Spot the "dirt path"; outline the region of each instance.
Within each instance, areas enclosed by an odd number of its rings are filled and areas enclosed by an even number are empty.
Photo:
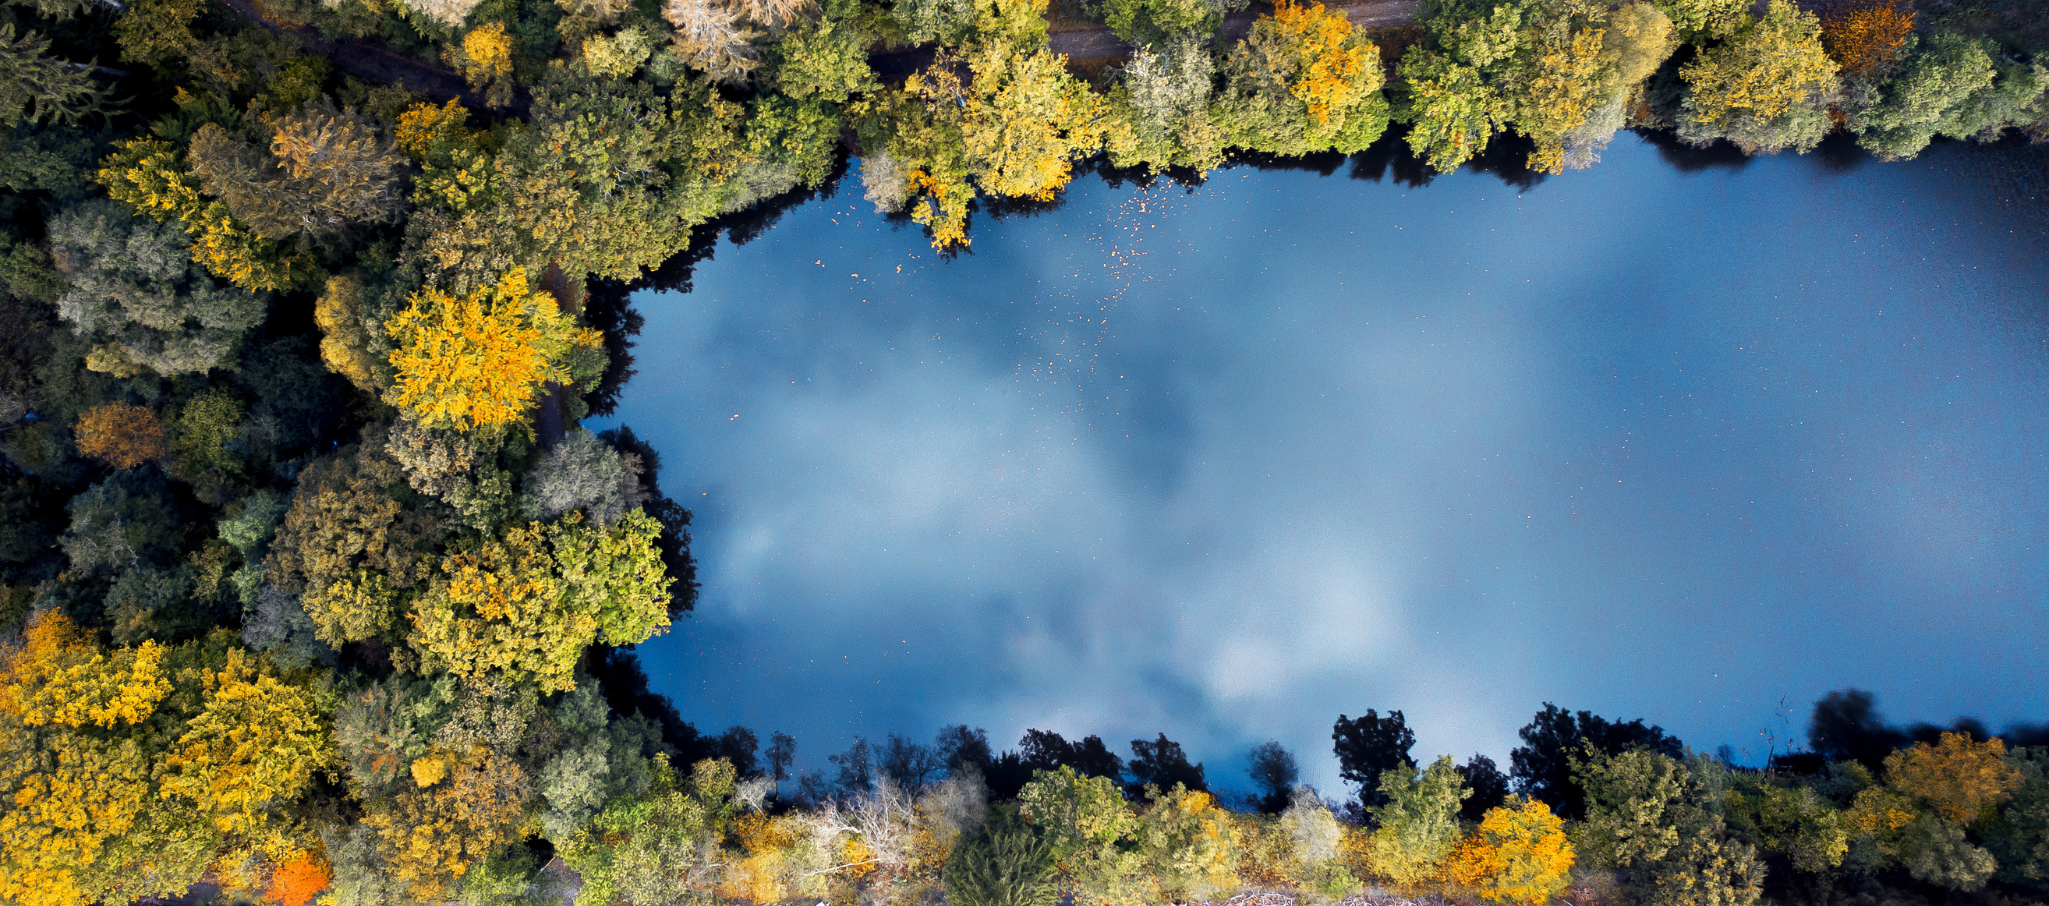
[[[450,69],[395,52],[369,40],[329,39],[315,28],[286,26],[265,20],[251,0],[220,0],[244,18],[275,33],[293,35],[322,55],[343,73],[379,84],[395,84],[438,101],[458,99],[475,111],[489,110],[482,97],[471,90],[462,77]],[[1134,48],[1117,38],[1105,25],[1057,31],[1048,36],[1050,49],[1077,61],[1108,61],[1128,58]],[[1421,0],[1356,0],[1328,4],[1331,9],[1344,13],[1356,28],[1377,29],[1415,24]],[[930,64],[936,49],[930,45],[869,55],[872,67],[885,82],[896,82]],[[1259,15],[1248,11],[1225,17],[1223,39],[1234,42],[1246,36]],[[530,97],[522,88],[511,106],[495,111],[498,116],[524,117],[530,105]]]
[[[536,430],[540,446],[544,449],[551,448],[564,436],[569,425],[564,415],[562,403],[565,389],[560,383],[549,382],[537,409]],[[562,311],[581,322],[584,303],[584,287],[571,280],[556,263],[551,262],[540,280],[541,289],[553,295]]]
[[[1050,49],[1076,60],[1091,60],[1129,57],[1134,48],[1119,39],[1105,26],[1054,32],[1049,39]],[[1333,11],[1344,13],[1355,28],[1374,29],[1413,24],[1420,10],[1420,0],[1361,0],[1356,2],[1326,4]],[[1226,42],[1242,40],[1260,15],[1249,11],[1230,15],[1224,20],[1223,37]]]
[[[266,20],[251,0],[220,0],[229,8],[247,20],[277,34],[294,36],[326,59],[342,73],[379,84],[395,84],[440,102],[458,98],[471,110],[484,111],[489,109],[482,96],[472,91],[460,75],[444,67],[395,52],[375,42],[355,39],[330,39],[311,26],[286,26]],[[512,106],[496,111],[501,115],[525,117],[530,100],[524,91],[519,91]]]

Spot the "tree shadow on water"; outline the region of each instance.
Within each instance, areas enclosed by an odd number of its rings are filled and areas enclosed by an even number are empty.
[[[1636,134],[1653,147],[1666,163],[1683,173],[1697,173],[1714,169],[1739,170],[1752,163],[1753,157],[1728,141],[1718,140],[1706,146],[1697,146],[1683,141],[1672,131],[1661,129],[1636,129]]]

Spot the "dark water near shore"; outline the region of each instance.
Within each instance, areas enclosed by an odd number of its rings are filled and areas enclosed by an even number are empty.
[[[860,200],[857,178],[695,267],[691,293],[642,293],[636,368],[616,414],[664,455],[664,490],[695,510],[703,594],[698,613],[640,651],[656,687],[708,731],[736,723],[798,737],[800,767],[816,768],[858,734],[927,736],[943,722],[985,725],[1000,746],[1030,726],[1124,741],[1165,730],[1226,785],[1240,785],[1244,749],[1272,736],[1302,756],[1306,779],[1336,791],[1328,728],[1337,714],[1403,708],[1425,754],[1505,753],[1543,701],[1658,722],[1700,748],[1735,744],[1752,762],[1801,733],[1812,700],[1844,684],[1873,689],[1891,719],[2049,719],[2041,646],[2049,633],[2049,305],[2042,151],[1945,145],[1908,164],[1793,155],[1734,166],[1681,166],[1626,134],[1597,168],[1520,188],[1468,171],[1419,186],[1306,172],[1228,169],[1194,190],[1078,179],[1055,210],[974,222],[972,254],[949,260]]]

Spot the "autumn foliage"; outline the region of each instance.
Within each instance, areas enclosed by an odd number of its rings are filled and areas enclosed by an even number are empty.
[[[1477,829],[1457,845],[1447,863],[1446,874],[1452,883],[1473,890],[1494,903],[1532,906],[1546,902],[1565,888],[1576,854],[1563,829],[1563,821],[1542,801],[1523,798],[1487,811]]]
[[[162,422],[153,411],[145,407],[117,401],[102,404],[81,415],[74,428],[75,441],[80,452],[121,469],[131,469],[169,454],[169,448]]]
[[[1328,11],[1321,2],[1303,6],[1292,0],[1281,0],[1271,17],[1290,44],[1300,49],[1304,63],[1289,83],[1289,92],[1306,105],[1319,124],[1328,122],[1333,110],[1355,104],[1362,87],[1359,76],[1368,65],[1378,66],[1378,56],[1370,45],[1350,41],[1353,29],[1349,19],[1342,13]],[[1377,89],[1379,80],[1372,80],[1371,89]]]
[[[1899,60],[1914,29],[1916,15],[1902,0],[1863,0],[1832,7],[1821,14],[1823,44],[1829,56],[1839,64],[1844,75],[1852,78],[1873,75],[1884,71]]]
[[[597,346],[603,339],[596,331],[577,329],[548,293],[530,290],[524,268],[507,272],[495,286],[486,287],[459,298],[433,287],[414,295],[408,308],[388,322],[386,329],[397,344],[390,359],[397,372],[394,401],[424,425],[467,430],[519,421],[538,398],[544,384],[569,377],[559,360],[576,345]]]
[[[1944,732],[1936,746],[1923,742],[1890,754],[1885,762],[1888,783],[1901,791],[1925,803],[1958,825],[1972,825],[1989,809],[2005,800],[2024,780],[2020,771],[2003,759],[2007,752],[2004,742],[1996,737],[1981,743],[1962,733]]]
[[[305,853],[276,867],[263,897],[264,901],[275,906],[312,906],[316,897],[331,885],[331,867],[323,860],[311,853]]]

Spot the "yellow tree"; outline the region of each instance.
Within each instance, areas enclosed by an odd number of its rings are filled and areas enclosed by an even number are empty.
[[[420,425],[465,431],[519,421],[536,401],[546,383],[569,378],[562,361],[575,346],[599,346],[603,339],[595,330],[577,328],[548,292],[532,290],[523,268],[506,272],[497,284],[458,298],[432,287],[412,296],[409,307],[388,321],[386,328],[396,345],[389,358],[397,374],[390,401],[408,411]]]
[[[1379,89],[1382,78],[1377,47],[1371,43],[1354,40],[1352,24],[1344,14],[1327,10],[1321,2],[1305,6],[1290,0],[1280,0],[1271,17],[1274,34],[1289,51],[1291,70],[1285,77],[1290,94],[1305,104],[1309,113],[1319,125],[1327,125],[1334,115],[1355,106]]]
[[[1447,879],[1491,901],[1512,906],[1535,906],[1551,899],[1567,886],[1576,853],[1563,829],[1563,821],[1543,802],[1521,796],[1509,803],[1489,810],[1476,830],[1460,842],[1447,862]]]
[[[2012,794],[2024,782],[2020,771],[2005,761],[2005,742],[1995,737],[1980,744],[1964,733],[1945,732],[1934,747],[1924,742],[1890,754],[1885,761],[1887,783],[1904,794],[1921,801],[1960,826],[1970,826]]]
[[[1687,103],[1695,118],[1704,123],[1718,124],[1740,112],[1747,112],[1760,120],[1769,120],[1833,84],[1839,67],[1824,50],[1818,18],[1785,0],[1770,0],[1765,16],[1756,20],[1725,43],[1706,49],[1680,72],[1690,91]]]
[[[1523,91],[1511,95],[1514,103],[1513,119],[1517,130],[1533,140],[1536,146],[1528,158],[1529,169],[1557,174],[1564,169],[1565,136],[1584,125],[1596,106],[1608,100],[1615,71],[1613,63],[1603,52],[1604,30],[1596,28],[1569,29],[1564,21],[1539,29],[1532,46],[1534,57]]]
[[[201,810],[210,813],[217,827],[225,833],[252,835],[266,830],[267,812],[274,805],[296,798],[312,784],[314,773],[332,763],[334,748],[326,721],[312,692],[303,686],[285,682],[267,660],[234,647],[218,669],[199,668],[197,678],[203,690],[205,704],[174,745],[166,762],[171,772],[162,783],[164,792],[191,800]]]
[[[94,868],[112,844],[135,828],[155,799],[150,784],[151,767],[138,733],[172,689],[163,675],[162,650],[153,644],[102,655],[60,611],[45,611],[31,618],[20,645],[0,660],[0,902],[37,906],[83,906],[100,898],[103,890]]]

